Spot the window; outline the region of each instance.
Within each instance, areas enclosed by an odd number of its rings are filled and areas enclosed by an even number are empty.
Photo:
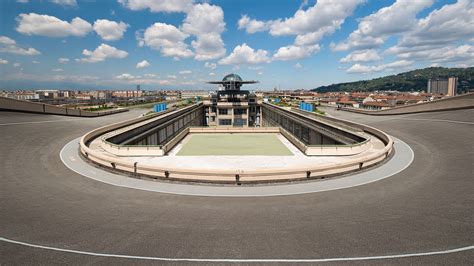
[[[166,138],[166,132],[165,128],[163,128],[159,130],[159,143],[161,143],[165,142]]]
[[[219,110],[219,114],[222,115],[227,115],[228,113],[228,109],[220,108]]]
[[[245,109],[234,109],[234,114],[237,115],[242,115],[247,114],[247,110]]]
[[[234,126],[242,126],[246,125],[246,120],[244,119],[234,119]]]
[[[294,126],[293,130],[293,134],[299,139],[301,139],[301,126],[299,124],[295,123]]]
[[[173,134],[173,124],[171,124],[167,126],[166,131],[167,138],[170,138]]]
[[[302,127],[302,139],[305,144],[309,144],[309,129],[305,127]]]
[[[212,107],[211,110],[212,113],[216,113],[216,107]]]
[[[211,116],[211,122],[215,122],[215,116]]]
[[[219,125],[230,125],[232,124],[232,120],[230,119],[219,119]]]

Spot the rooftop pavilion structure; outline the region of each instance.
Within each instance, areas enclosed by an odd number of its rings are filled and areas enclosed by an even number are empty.
[[[239,75],[235,74],[232,73],[225,76],[222,80],[223,81],[210,81],[206,83],[213,84],[219,84],[223,86],[226,92],[227,91],[240,91],[240,87],[244,84],[252,84],[257,83],[259,82],[254,80],[248,81],[244,81]]]
[[[211,101],[206,103],[206,125],[211,126],[228,126],[242,127],[251,126],[256,127],[261,125],[261,108],[255,94],[245,90],[240,89],[243,84],[253,84],[259,82],[254,80],[244,81],[238,74],[228,74],[220,81],[210,81],[207,83],[220,85],[224,88],[216,91],[216,93],[212,94]]]

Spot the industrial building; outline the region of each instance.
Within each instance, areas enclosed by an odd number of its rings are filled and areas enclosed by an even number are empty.
[[[434,79],[429,79],[428,81],[427,88],[427,92],[429,93],[436,94],[440,94],[448,96],[454,96],[456,95],[458,79],[457,77],[450,77],[447,79],[442,79],[438,78]]]

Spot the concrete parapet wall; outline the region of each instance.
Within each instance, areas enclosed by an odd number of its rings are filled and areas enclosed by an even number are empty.
[[[278,127],[225,127],[220,126],[218,127],[193,127],[189,128],[189,133],[278,133],[280,132]]]
[[[352,112],[370,115],[398,115],[415,113],[430,112],[444,111],[464,109],[470,109],[474,108],[474,93],[467,93],[469,94],[460,95],[448,98],[422,103],[410,105],[406,105],[383,110],[377,111],[372,111],[360,109],[352,108],[345,107],[341,108],[342,110]]]
[[[162,156],[165,154],[163,148],[160,146],[149,146],[151,145],[143,146],[125,146],[113,144],[102,139],[101,147],[106,151],[112,154],[119,156]]]
[[[2,97],[0,97],[0,110],[24,112],[37,113],[69,116],[88,117],[95,117],[107,115],[124,112],[128,111],[128,109],[117,109],[105,111],[93,112],[76,109],[65,108],[53,105],[48,104],[25,101]]]
[[[306,155],[311,156],[347,156],[359,154],[369,149],[372,145],[370,139],[361,143],[353,145],[338,145],[326,146],[322,145],[318,146],[311,146],[307,147],[306,151]]]

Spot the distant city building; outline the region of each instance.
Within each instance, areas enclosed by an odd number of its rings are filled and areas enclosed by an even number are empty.
[[[428,82],[427,87],[427,91],[428,93],[437,94],[442,94],[448,96],[454,96],[456,95],[458,79],[457,77],[451,77],[447,79],[439,79],[441,78],[433,79],[429,79]]]
[[[181,93],[178,91],[167,91],[165,92],[164,93],[164,97],[166,101],[172,101],[179,100],[181,97]]]
[[[125,91],[114,91],[112,94],[112,96],[120,98],[129,98],[142,97],[143,95],[143,91],[139,90],[131,91],[127,90]]]
[[[61,97],[59,90],[35,90],[36,94],[38,94],[40,99],[53,99]]]
[[[193,91],[183,90],[185,91],[181,91],[180,94],[181,99],[192,99],[197,97],[204,98],[209,98],[210,94],[210,92],[208,91]]]
[[[244,84],[251,84],[259,82],[257,81],[245,81],[238,75],[234,74],[230,74],[225,76],[222,81],[211,81],[207,83],[220,85],[225,89],[216,91],[212,96],[210,101],[205,101],[204,103],[206,107],[206,124],[210,126],[261,126],[261,108],[258,103],[257,96],[253,93],[246,90],[240,90],[240,87]]]
[[[74,98],[80,100],[90,100],[94,97],[92,95],[84,93],[78,93],[74,95]]]
[[[380,110],[389,109],[390,107],[390,106],[387,102],[383,101],[374,101],[372,102],[366,102],[360,105],[361,108],[371,110]]]
[[[20,92],[16,93],[14,98],[20,100],[39,100],[40,98],[38,94],[34,92]]]

